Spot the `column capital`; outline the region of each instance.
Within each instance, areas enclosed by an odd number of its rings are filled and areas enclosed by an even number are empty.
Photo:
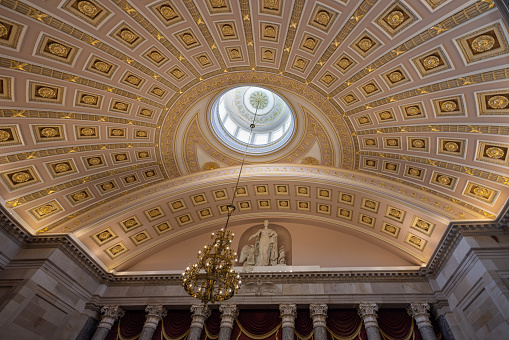
[[[110,305],[108,306],[103,306],[101,309],[102,318],[98,326],[98,328],[104,328],[111,329],[115,321],[124,316],[125,312],[120,306],[116,305]]]
[[[165,308],[161,305],[148,305],[145,310],[146,311],[148,316],[153,316],[157,317],[161,319],[165,317],[167,314],[167,309]]]
[[[194,327],[203,328],[203,325],[206,319],[210,316],[211,312],[210,308],[208,306],[200,305],[192,305],[190,309],[192,313],[192,319],[191,328]]]
[[[279,305],[280,315],[282,319],[282,328],[283,328],[287,327],[294,328],[294,324],[297,313],[297,309],[295,304],[283,304]]]
[[[358,309],[358,313],[359,315],[363,320],[366,328],[370,327],[374,327],[378,328],[377,316],[376,311],[377,313],[379,306],[375,303],[359,303]]]
[[[146,318],[145,322],[144,327],[156,329],[159,322],[159,321],[167,315],[167,310],[161,305],[150,305],[146,307],[145,312],[147,312]]]
[[[221,314],[221,323],[220,327],[233,328],[233,324],[235,319],[238,317],[239,311],[238,307],[236,305],[232,304],[227,304],[229,305],[221,305],[219,306],[219,310]]]
[[[314,328],[321,327],[326,327],[326,321],[328,308],[327,304],[310,304],[309,309],[310,307],[310,315],[313,321],[313,326]]]
[[[407,313],[414,318],[416,322],[419,329],[423,327],[432,327],[431,323],[429,320],[429,314],[428,312],[430,308],[429,304],[424,302],[420,302],[416,303],[411,303],[407,308]]]

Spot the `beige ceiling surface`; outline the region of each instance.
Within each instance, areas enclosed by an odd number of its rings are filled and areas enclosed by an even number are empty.
[[[507,200],[509,153],[509,68],[507,28],[492,1],[448,1],[432,0],[380,1],[198,0],[175,1],[71,0],[22,1],[0,0],[0,194],[4,206],[33,234],[72,233],[107,269],[124,267],[168,245],[224,224],[224,205],[230,201],[242,156],[219,142],[209,128],[209,111],[214,99],[224,91],[238,85],[262,86],[277,92],[293,107],[297,125],[289,145],[271,154],[248,157],[233,218],[238,225],[271,216],[289,224],[295,217],[319,227],[354,230],[361,239],[379,243],[420,263],[428,262],[451,220],[495,220]]]

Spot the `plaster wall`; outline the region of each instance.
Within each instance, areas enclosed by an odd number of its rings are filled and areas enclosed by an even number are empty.
[[[298,223],[286,224],[276,223],[282,225],[290,231],[292,242],[292,266],[345,267],[370,267],[411,266],[415,264],[408,261],[386,249],[357,237],[354,233],[350,234],[342,231]],[[133,271],[155,271],[182,270],[196,261],[196,254],[204,245],[211,242],[210,234],[202,234],[168,247],[139,262],[126,270]],[[230,228],[236,234],[232,244],[232,249],[237,249],[242,234],[253,225],[243,225]]]

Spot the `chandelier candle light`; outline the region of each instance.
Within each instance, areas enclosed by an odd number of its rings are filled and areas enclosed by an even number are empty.
[[[231,231],[227,230],[229,220],[231,215],[235,209],[234,203],[237,193],[238,186],[245,160],[248,148],[251,142],[251,138],[258,110],[258,108],[264,104],[262,97],[255,92],[251,96],[251,104],[256,107],[252,123],[250,125],[250,136],[244,153],[231,204],[227,205],[228,214],[225,226],[211,235],[214,243],[204,246],[203,250],[197,253],[198,262],[189,267],[182,273],[183,287],[188,294],[202,301],[204,305],[229,299],[237,292],[241,284],[240,275],[232,269],[237,264],[237,254],[230,247],[234,235]]]

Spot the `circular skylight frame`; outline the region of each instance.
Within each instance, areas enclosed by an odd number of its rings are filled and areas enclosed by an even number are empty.
[[[296,125],[295,114],[285,99],[276,92],[260,86],[241,86],[226,90],[215,98],[209,113],[210,126],[213,133],[222,144],[235,151],[252,155],[263,155],[276,152],[286,145],[294,136]],[[251,122],[254,116],[252,98],[267,95],[263,108],[258,109],[257,118],[251,139],[248,139]],[[235,106],[233,98],[237,93],[237,102]],[[242,93],[242,105],[240,105],[240,93]],[[246,150],[249,141],[249,146]]]

